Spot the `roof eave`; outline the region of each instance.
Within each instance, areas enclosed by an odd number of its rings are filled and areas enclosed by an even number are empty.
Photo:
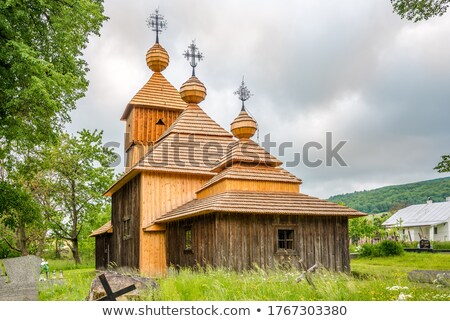
[[[126,121],[133,107],[149,108],[161,110],[165,110],[178,111],[182,112],[185,108],[185,107],[164,106],[160,106],[148,104],[141,104],[131,103],[132,102],[128,103],[120,119],[122,121]]]
[[[368,215],[361,212],[352,214],[333,214],[297,213],[293,212],[291,213],[287,213],[274,212],[270,211],[264,212],[249,211],[243,210],[234,212],[234,211],[223,210],[215,208],[211,208],[203,210],[197,212],[187,213],[187,214],[169,217],[162,217],[154,221],[159,224],[167,223],[199,216],[211,213],[226,213],[243,214],[272,215],[287,215],[310,216],[318,216],[325,217],[323,216],[342,217],[347,217],[350,219],[366,216]]]
[[[110,187],[109,188],[103,195],[106,196],[111,196],[118,190],[141,172],[142,172],[142,169],[133,167],[135,168],[132,168],[123,176]]]

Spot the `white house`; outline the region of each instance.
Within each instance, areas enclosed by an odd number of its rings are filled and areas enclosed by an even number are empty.
[[[412,205],[400,210],[386,221],[382,224],[387,228],[397,227],[400,228],[403,235],[404,240],[409,241],[418,241],[421,239],[427,239],[431,241],[450,241],[450,197],[447,197],[445,202],[434,203],[430,200],[425,204]]]

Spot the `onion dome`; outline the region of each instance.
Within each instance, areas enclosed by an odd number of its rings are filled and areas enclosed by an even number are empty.
[[[147,52],[146,57],[146,61],[149,68],[154,72],[160,72],[164,70],[168,66],[169,62],[169,56],[167,52],[159,43],[155,43]]]
[[[245,140],[251,138],[255,133],[257,129],[257,124],[255,120],[249,115],[245,109],[242,109],[238,116],[234,120],[231,124],[231,131],[236,138]]]
[[[181,97],[187,104],[197,104],[204,100],[206,96],[206,88],[202,82],[195,76],[195,68],[199,61],[203,60],[203,55],[198,49],[194,41],[188,46],[188,50],[185,51],[183,55],[189,62],[192,69],[192,75],[186,82],[181,85],[180,92]]]
[[[180,89],[180,93],[181,97],[186,103],[191,104],[197,104],[204,100],[207,94],[206,92],[206,88],[202,82],[195,76],[191,76],[185,83],[183,83]]]
[[[249,99],[252,95],[245,84],[244,79],[243,79],[241,84],[237,91],[233,93],[238,96],[238,97],[242,102],[242,108],[239,114],[231,124],[231,130],[234,136],[240,139],[248,139],[254,135],[257,129],[257,123],[247,112],[245,108],[245,101]]]

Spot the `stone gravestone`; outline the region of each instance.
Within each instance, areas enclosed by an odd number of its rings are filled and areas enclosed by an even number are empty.
[[[41,259],[35,256],[25,256],[21,257],[8,259],[0,259],[0,262],[4,265],[6,272],[6,277],[0,275],[0,301],[38,301],[38,282],[40,271],[40,267]]]

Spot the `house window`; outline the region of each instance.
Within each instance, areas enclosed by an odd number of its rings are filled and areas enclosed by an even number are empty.
[[[434,227],[434,235],[437,235],[438,233],[438,227],[436,227],[438,226]]]
[[[186,227],[185,230],[184,237],[185,235],[184,242],[184,251],[190,253],[192,253],[192,227]]]
[[[293,250],[294,240],[294,230],[292,229],[278,229],[278,250]]]
[[[129,218],[125,218],[123,221],[123,240],[131,238],[131,219]]]

